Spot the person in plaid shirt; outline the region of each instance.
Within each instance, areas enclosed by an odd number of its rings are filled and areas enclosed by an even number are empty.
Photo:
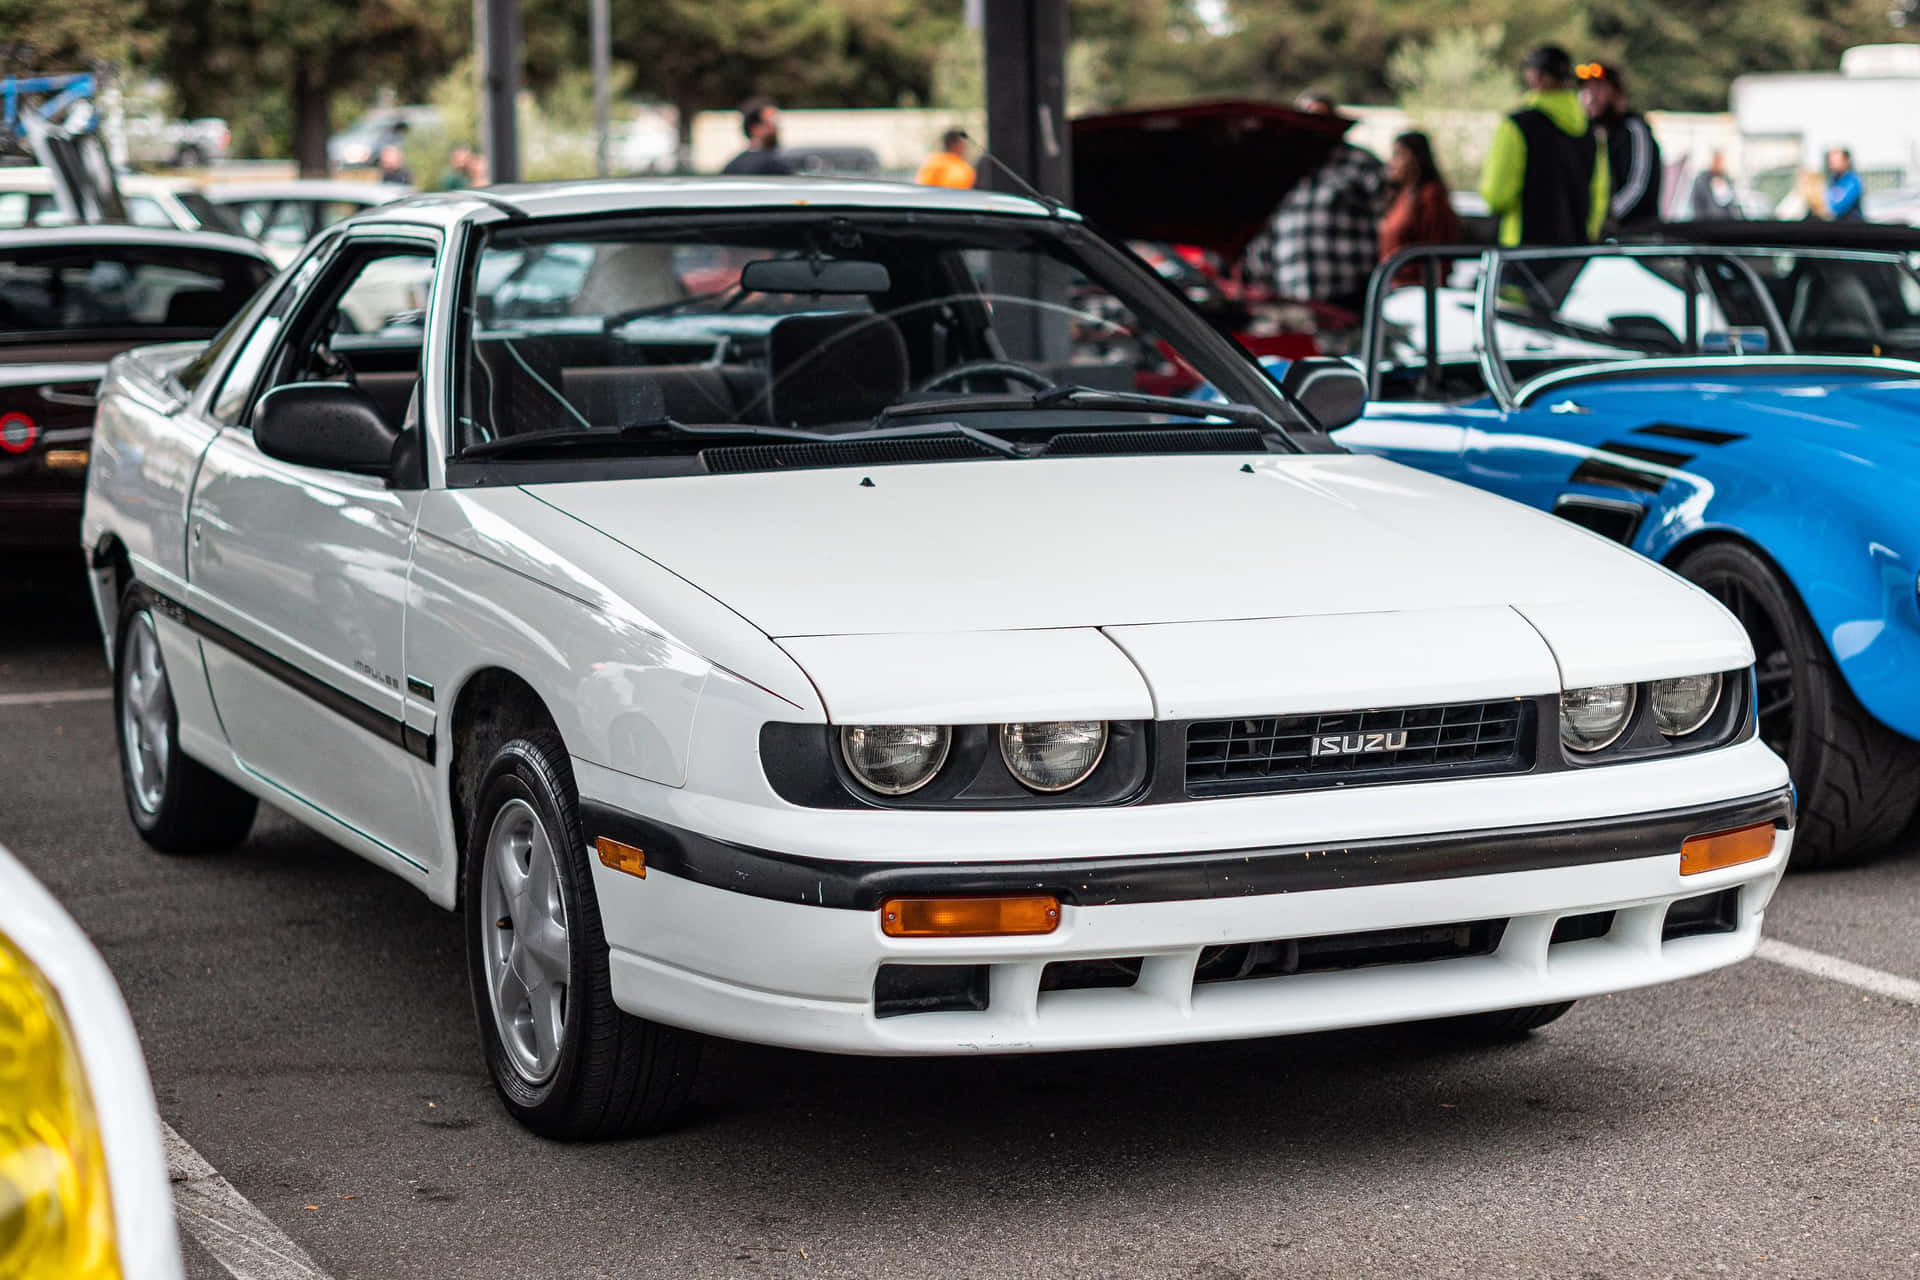
[[[1338,142],[1321,167],[1298,183],[1282,200],[1270,220],[1268,231],[1251,251],[1253,270],[1271,282],[1278,296],[1290,300],[1326,303],[1352,314],[1356,325],[1364,309],[1366,288],[1378,258],[1378,227],[1386,205],[1385,172],[1379,159],[1363,149]],[[1325,94],[1309,92],[1295,102],[1297,111],[1332,115],[1336,104]]]

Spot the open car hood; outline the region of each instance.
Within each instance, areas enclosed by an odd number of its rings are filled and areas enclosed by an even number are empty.
[[[1353,122],[1337,116],[1315,115],[1252,100],[1225,100],[1087,116],[1072,121],[1074,207],[1107,234],[1124,239],[1195,245],[1232,259],[1239,256],[1289,189],[1322,163]]]

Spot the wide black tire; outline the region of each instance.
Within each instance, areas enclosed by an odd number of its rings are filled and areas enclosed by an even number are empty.
[[[1557,1020],[1573,1007],[1573,1000],[1556,1003],[1464,1015],[1440,1020],[1440,1024],[1448,1034],[1466,1038],[1497,1042],[1521,1039],[1537,1029]]]
[[[123,599],[115,633],[114,711],[120,773],[129,816],[142,839],[156,851],[173,854],[228,850],[245,839],[257,813],[258,799],[184,754],[179,745],[177,713],[157,640],[157,628],[146,602],[130,590]],[[142,692],[152,689],[151,678],[157,670],[163,705],[144,700],[149,715],[129,717],[129,701],[136,677]],[[140,748],[131,738],[139,732],[149,744],[146,786],[137,781],[134,759]],[[164,766],[155,769],[151,747],[157,741],[164,756]],[[152,783],[156,771],[165,778],[156,788]]]
[[[1920,744],[1891,731],[1872,718],[1853,695],[1794,590],[1767,559],[1742,543],[1716,542],[1683,557],[1675,567],[1680,574],[1709,591],[1739,617],[1752,639],[1758,662],[1760,736],[1786,760],[1797,788],[1799,811],[1790,864],[1798,870],[1856,864],[1886,850],[1899,837],[1920,804]]]
[[[535,732],[508,742],[496,752],[480,784],[465,857],[463,889],[470,979],[477,1020],[490,1073],[507,1111],[534,1133],[557,1140],[594,1140],[658,1131],[673,1124],[683,1112],[696,1075],[702,1040],[698,1034],[624,1014],[612,1001],[607,948],[593,886],[569,758],[561,741],[551,732]],[[542,1080],[521,1069],[505,1042],[495,1013],[486,932],[509,928],[507,916],[487,918],[488,847],[497,821],[516,801],[531,808],[558,865],[558,887],[567,941],[566,980],[557,1063]]]

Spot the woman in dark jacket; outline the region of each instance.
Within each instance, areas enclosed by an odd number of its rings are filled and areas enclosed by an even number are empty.
[[[1393,194],[1380,230],[1380,252],[1382,262],[1408,247],[1457,244],[1462,240],[1462,226],[1450,203],[1448,189],[1434,159],[1429,137],[1421,132],[1406,132],[1395,139],[1386,172]]]

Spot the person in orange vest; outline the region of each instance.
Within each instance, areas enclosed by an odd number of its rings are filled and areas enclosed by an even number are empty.
[[[975,169],[966,157],[968,149],[967,135],[959,129],[950,129],[942,137],[942,149],[927,157],[918,171],[915,181],[921,185],[968,189],[974,186],[976,177]]]

